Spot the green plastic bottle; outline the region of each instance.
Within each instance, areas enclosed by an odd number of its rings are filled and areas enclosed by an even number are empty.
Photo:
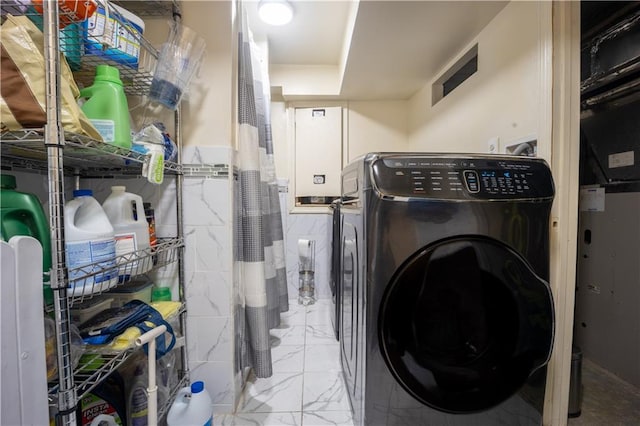
[[[96,74],[93,85],[80,91],[80,97],[86,99],[81,108],[102,136],[105,142],[128,149],[132,146],[130,131],[130,126],[128,106],[118,68],[107,65],[97,65]]]
[[[53,304],[53,296],[49,285],[50,281],[49,274],[51,267],[51,247],[49,227],[44,210],[37,197],[33,194],[16,191],[17,186],[15,176],[6,174],[0,174],[0,234],[3,240],[7,241],[14,236],[19,235],[33,237],[41,243],[43,250],[43,276],[44,288],[43,288],[45,304]]]

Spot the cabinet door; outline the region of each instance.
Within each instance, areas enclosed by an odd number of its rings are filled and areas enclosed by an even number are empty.
[[[340,193],[340,177],[342,161],[342,107],[322,107],[320,108],[297,108],[295,113],[295,197],[337,197]]]

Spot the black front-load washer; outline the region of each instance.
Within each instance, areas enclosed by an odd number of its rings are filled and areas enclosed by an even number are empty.
[[[554,334],[554,306],[549,284],[549,214],[555,190],[550,171],[544,160],[518,157],[408,153],[378,153],[363,156],[345,168],[342,175],[341,296],[341,362],[356,425],[541,425],[547,364],[551,354]]]

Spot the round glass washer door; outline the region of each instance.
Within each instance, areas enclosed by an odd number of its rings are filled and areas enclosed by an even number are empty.
[[[419,401],[437,410],[452,413],[470,413],[485,410],[502,402],[517,392],[533,372],[548,362],[552,347],[554,328],[553,302],[548,283],[536,275],[522,256],[506,245],[490,238],[473,236],[443,240],[427,246],[406,261],[395,274],[384,295],[380,306],[378,330],[381,350],[390,371],[406,391]]]

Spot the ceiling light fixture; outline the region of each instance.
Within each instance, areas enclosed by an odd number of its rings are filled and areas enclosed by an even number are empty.
[[[279,26],[289,23],[293,17],[293,6],[286,0],[260,0],[258,4],[258,9],[259,15],[262,21],[270,25]]]

